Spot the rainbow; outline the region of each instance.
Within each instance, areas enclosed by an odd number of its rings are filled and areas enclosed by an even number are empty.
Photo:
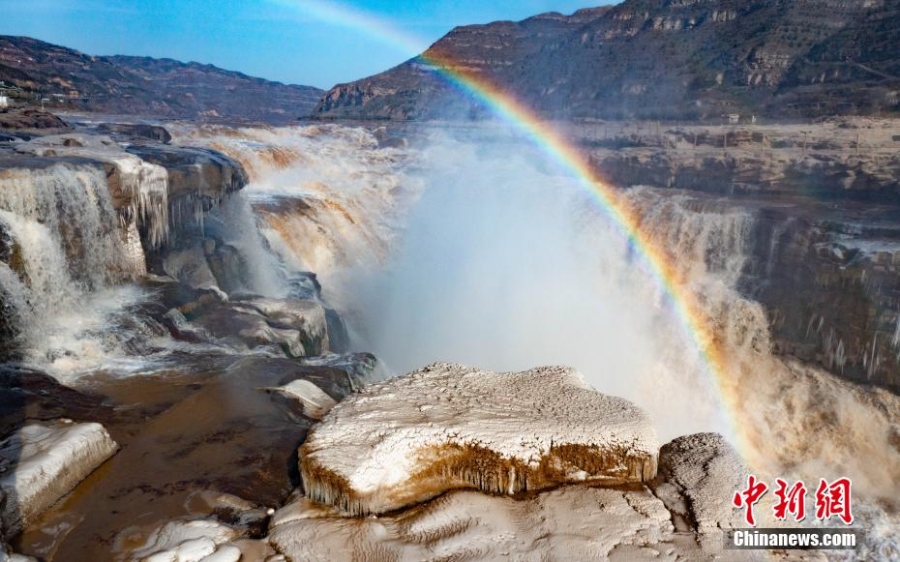
[[[708,319],[665,253],[640,227],[640,218],[624,199],[622,192],[603,179],[584,155],[538,114],[482,75],[463,68],[448,57],[427,49],[422,41],[405,33],[395,26],[371,14],[331,2],[327,3],[316,0],[293,1],[289,0],[271,0],[281,5],[302,9],[307,14],[329,23],[346,26],[374,37],[430,65],[435,72],[459,89],[483,103],[497,116],[521,132],[565,171],[573,175],[598,203],[601,210],[626,238],[648,275],[653,277],[680,322],[687,336],[696,346],[715,381],[732,438],[745,458],[750,461],[754,449],[746,442],[747,436],[735,417],[740,408],[740,398],[733,378],[729,373],[726,356]]]

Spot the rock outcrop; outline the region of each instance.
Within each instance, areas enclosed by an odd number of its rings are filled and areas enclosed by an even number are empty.
[[[742,524],[739,511],[732,507],[729,500],[747,474],[743,461],[719,434],[700,434],[681,437],[663,446],[659,454],[660,471],[649,487],[634,484],[627,488],[605,488],[598,484],[574,484],[513,498],[470,491],[451,491],[431,501],[377,517],[353,518],[337,507],[316,502],[298,491],[271,519],[268,542],[292,560],[380,559],[403,560],[431,559],[478,560],[512,559],[541,561],[551,559],[598,560],[716,560],[764,560],[767,554],[743,551],[732,557],[724,550],[723,531]],[[442,422],[452,427],[452,418]],[[516,424],[512,417],[506,423]]]
[[[720,127],[696,126],[658,127],[655,123],[603,124],[570,126],[571,137],[579,144],[600,177],[619,187],[653,186],[634,200],[642,227],[677,261],[679,229],[689,238],[690,225],[679,221],[732,216],[743,216],[742,237],[730,257],[744,260],[734,284],[743,295],[764,305],[775,351],[814,363],[845,379],[900,390],[897,329],[900,312],[896,282],[900,245],[900,125],[895,119],[841,118],[810,124]]]
[[[0,442],[0,460],[3,470],[0,479],[0,490],[6,497],[1,514],[4,528],[8,536],[12,536],[31,523],[46,509],[55,503],[116,452],[118,446],[101,425],[96,423],[74,424],[69,419],[54,423],[32,423],[24,426]]]
[[[529,562],[549,560],[641,560],[675,559],[676,554],[689,560],[711,560],[712,556],[701,551],[690,537],[674,537],[669,515],[661,501],[645,490],[626,491],[575,485],[539,493],[527,499],[492,496],[472,491],[451,492],[425,505],[375,518],[342,518],[334,510],[301,497],[276,512],[271,524],[269,542],[292,560],[319,562],[334,560],[418,560],[441,559],[474,561],[507,559]]]
[[[25,37],[0,36],[0,80],[46,98],[48,106],[59,109],[100,112],[108,114],[185,118],[242,120],[269,123],[287,123],[311,111],[323,91],[308,86],[286,85],[220,69],[214,66],[195,63],[183,63],[168,59],[118,56],[108,57],[86,55],[77,51]],[[22,102],[39,103],[40,97],[35,100],[24,92]]]
[[[579,11],[570,16],[544,14],[518,22],[499,22],[455,28],[420,56],[381,74],[332,88],[320,101],[315,114],[324,118],[409,119],[473,118],[488,115],[485,105],[462,94],[434,68],[438,66],[491,83],[544,115],[563,118],[718,119],[728,113],[774,117],[807,117],[837,114],[873,114],[900,111],[896,92],[900,81],[895,46],[900,38],[900,4],[895,0],[845,2],[838,0],[714,0],[692,1],[628,0],[613,7]]]
[[[466,488],[511,495],[572,482],[602,482],[609,485],[651,481],[657,473],[657,438],[646,414],[628,401],[604,395],[593,390],[576,371],[565,368],[540,368],[521,373],[494,373],[452,364],[436,364],[410,374],[366,387],[334,407],[300,448],[300,469],[308,496],[353,514],[382,513],[416,504],[450,490]]]
[[[49,131],[58,132],[70,131],[73,127],[52,113],[34,109],[1,109],[0,114],[0,142],[13,140],[17,138],[29,138],[33,132],[40,133],[45,133]]]

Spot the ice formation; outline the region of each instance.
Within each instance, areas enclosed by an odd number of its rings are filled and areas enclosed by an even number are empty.
[[[225,544],[238,537],[238,533],[229,526],[210,520],[196,520],[194,521],[173,521],[164,525],[151,535],[145,545],[133,553],[133,559],[148,562],[181,562],[220,561],[237,562],[242,554],[237,547]]]
[[[269,389],[299,403],[305,416],[314,419],[321,419],[336,405],[336,401],[328,395],[312,382],[302,379],[298,379],[282,386]]]
[[[549,560],[712,560],[715,554],[702,551],[691,535],[675,534],[668,513],[662,503],[645,489],[632,491],[590,487],[582,484],[546,491],[524,500],[493,496],[470,491],[451,492],[423,506],[376,518],[344,518],[335,516],[334,510],[302,497],[275,513],[268,538],[273,546],[292,560],[319,561],[342,560],[394,560],[399,561],[444,560],[470,561],[509,560],[541,562]],[[764,559],[764,554],[752,554],[740,560]]]
[[[502,495],[537,490],[569,482],[599,482],[615,484],[653,480],[657,470],[657,437],[646,414],[628,401],[598,393],[587,384],[580,373],[565,367],[542,367],[519,373],[494,373],[452,364],[434,364],[421,370],[368,387],[338,404],[312,432],[300,450],[300,468],[306,493],[314,499],[337,506],[351,514],[382,513],[417,503],[454,489],[472,488]]]
[[[119,447],[99,423],[74,424],[62,421],[57,423],[33,423],[25,426],[12,434],[0,443],[0,466],[3,470],[0,479],[0,488],[7,496],[2,512],[3,527],[10,536],[15,534],[72,489],[105,461],[114,454]]]

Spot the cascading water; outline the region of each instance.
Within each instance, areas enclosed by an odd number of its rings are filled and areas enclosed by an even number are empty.
[[[631,189],[626,195],[644,230],[667,255],[679,281],[699,304],[729,360],[723,374],[712,371],[628,241],[611,225],[590,195],[526,144],[514,139],[432,138],[426,149],[383,148],[375,136],[361,129],[315,125],[280,130],[211,128],[176,130],[178,142],[216,148],[243,162],[252,183],[212,213],[200,212],[204,235],[211,233],[238,249],[248,265],[247,292],[278,297],[290,293],[290,276],[309,269],[320,275],[327,300],[341,307],[356,328],[358,349],[371,350],[398,373],[435,361],[450,360],[498,370],[523,370],[539,364],[558,363],[579,367],[598,390],[627,397],[649,410],[663,439],[698,431],[719,431],[742,443],[744,452],[762,474],[808,480],[850,475],[860,499],[856,515],[869,526],[869,548],[887,558],[898,553],[895,487],[900,475],[900,397],[866,389],[773,354],[765,310],[738,291],[758,224],[752,211],[695,196],[650,188]],[[58,373],[92,368],[109,358],[135,356],[116,329],[130,305],[144,298],[143,290],[124,282],[142,273],[143,257],[134,258],[139,223],[151,247],[171,238],[164,174],[152,167],[136,167],[117,188],[131,196],[129,206],[113,208],[115,188],[95,166],[59,165],[25,175],[0,174],[0,226],[5,263],[0,263],[0,290],[6,323],[16,326],[26,360]]]
[[[141,300],[140,292],[133,287],[120,287],[119,283],[143,273],[143,252],[135,260],[133,245],[126,244],[117,227],[119,218],[113,206],[107,179],[103,171],[91,166],[56,165],[45,169],[26,172],[11,169],[0,178],[0,222],[8,240],[9,265],[4,268],[3,289],[13,312],[17,343],[27,363],[39,364],[52,372],[62,373],[91,364],[109,354],[115,354],[121,342],[107,329],[125,307]]]
[[[641,227],[675,266],[675,274],[700,305],[728,360],[723,373],[714,373],[670,309],[657,281],[647,274],[625,238],[608,224],[594,200],[570,178],[554,173],[553,166],[520,142],[487,143],[439,137],[414,158],[418,168],[403,174],[396,165],[409,162],[371,155],[378,149],[358,144],[358,137],[330,135],[327,142],[297,148],[297,140],[267,132],[264,146],[253,146],[252,154],[268,154],[268,164],[256,160],[251,201],[267,222],[269,243],[290,263],[323,268],[336,281],[330,289],[357,322],[362,348],[371,349],[397,373],[437,360],[461,361],[492,369],[519,370],[539,364],[562,363],[578,367],[599,390],[629,398],[649,409],[664,439],[695,431],[720,431],[741,442],[743,450],[760,474],[807,480],[851,475],[858,498],[858,516],[870,526],[868,553],[897,554],[897,522],[892,483],[900,479],[900,398],[886,392],[867,390],[773,354],[766,315],[762,307],[737,291],[757,224],[752,210],[670,191],[639,187],[628,192],[628,202],[641,218]],[[333,173],[327,158],[353,156],[355,166],[376,166],[368,172]],[[348,236],[331,221],[338,219],[361,232],[378,232],[374,238]],[[378,260],[365,258],[386,248],[389,252]],[[426,188],[402,192],[403,182]],[[268,198],[278,193],[279,202],[268,207]],[[325,245],[328,259],[315,256]],[[393,196],[403,203],[385,204]]]
[[[343,297],[351,291],[346,287],[357,274],[379,268],[389,253],[393,237],[400,227],[401,211],[418,192],[418,183],[402,176],[398,169],[399,165],[410,160],[411,151],[400,148],[382,148],[374,135],[361,128],[318,125],[280,129],[246,128],[237,130],[223,127],[189,128],[172,131],[182,144],[197,144],[218,150],[241,162],[250,177],[250,183],[241,193],[259,218],[259,227],[269,247],[289,271],[314,271],[321,279],[326,300],[346,312]]]

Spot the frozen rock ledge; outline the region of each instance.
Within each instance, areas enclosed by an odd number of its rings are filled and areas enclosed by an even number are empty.
[[[613,485],[649,481],[656,477],[658,442],[648,416],[631,402],[595,392],[577,371],[562,367],[544,367],[518,373],[495,373],[453,364],[434,364],[421,370],[368,387],[335,406],[312,432],[300,450],[300,469],[307,496],[355,515],[383,513],[424,501],[454,489],[476,489],[490,493],[507,494],[544,489],[566,483],[589,482]]]
[[[7,536],[13,536],[72,489],[105,461],[114,454],[118,447],[103,427],[96,423],[73,424],[69,419],[51,423],[32,423],[21,428],[0,442],[0,490],[6,494],[6,501],[0,514]]]

